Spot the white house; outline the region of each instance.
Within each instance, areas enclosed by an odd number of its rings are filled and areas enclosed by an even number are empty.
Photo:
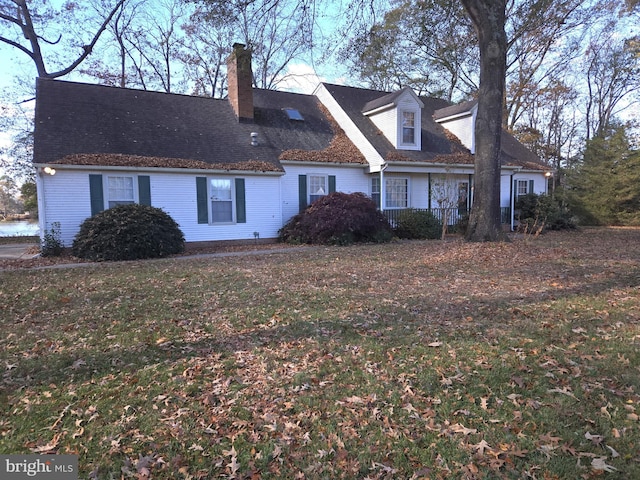
[[[187,242],[276,238],[278,230],[294,215],[316,199],[333,191],[362,192],[371,196],[388,215],[406,208],[424,208],[454,218],[469,210],[473,198],[475,102],[453,105],[439,99],[418,96],[408,87],[393,93],[322,83],[311,96],[252,88],[251,54],[238,43],[228,59],[229,97],[223,100],[44,79],[38,79],[33,162],[36,168],[41,232],[46,232],[57,221],[64,244],[70,245],[83,220],[104,209],[122,203],[140,202],[164,209],[180,226]],[[546,192],[546,167],[511,135],[503,133],[501,201],[507,225],[517,195]]]

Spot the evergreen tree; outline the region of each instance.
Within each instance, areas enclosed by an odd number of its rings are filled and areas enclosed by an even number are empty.
[[[604,130],[602,134],[588,141],[584,153],[583,160],[574,171],[569,180],[570,192],[569,196],[573,211],[579,216],[580,223],[585,224],[616,225],[640,225],[640,150],[633,148],[625,125],[615,124]]]

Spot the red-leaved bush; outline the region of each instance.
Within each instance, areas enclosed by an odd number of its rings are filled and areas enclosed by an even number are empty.
[[[340,192],[334,192],[319,199],[310,205],[302,212],[296,215],[284,226],[279,230],[279,240],[283,242],[301,244],[321,244],[346,245],[358,242],[372,242],[381,243],[390,241],[393,236],[392,230],[386,218],[377,208],[375,202],[362,193],[356,193],[348,194]]]

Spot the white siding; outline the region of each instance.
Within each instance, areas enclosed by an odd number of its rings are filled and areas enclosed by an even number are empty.
[[[245,178],[246,223],[213,225],[197,223],[196,178],[206,174],[152,173],[140,173],[150,176],[151,202],[154,207],[162,208],[166,212],[178,223],[184,234],[187,242],[219,240],[254,239],[254,232],[258,232],[261,239],[277,237],[277,232],[281,225],[280,176],[212,175],[216,177]],[[42,231],[50,228],[53,222],[60,222],[61,240],[69,247],[83,220],[91,216],[89,182],[89,174],[106,174],[99,171],[86,171],[66,170],[57,168],[55,176],[43,175],[40,182],[41,189],[38,193],[44,200],[46,225],[41,225]],[[131,171],[119,173],[125,175],[131,175]],[[110,170],[109,174],[119,174]]]
[[[161,208],[174,218],[184,233],[186,241],[237,240],[252,240],[256,231],[262,239],[277,237],[278,229],[299,211],[298,175],[336,175],[336,191],[348,193],[359,192],[371,195],[371,179],[374,174],[366,174],[366,166],[339,166],[332,164],[289,164],[285,162],[286,176],[236,175],[208,175],[191,172],[187,173],[167,173],[145,172],[139,174],[150,176],[151,205]],[[54,176],[40,174],[37,182],[40,205],[41,233],[50,230],[53,222],[60,223],[61,240],[69,247],[82,222],[91,215],[90,205],[89,174],[107,174],[96,170],[68,170],[58,167]],[[197,208],[196,177],[213,177],[244,178],[245,184],[246,223],[210,225],[197,223]],[[396,176],[409,179],[409,206],[416,208],[429,208],[429,178],[426,169],[424,173],[403,173],[398,171],[385,173],[385,178]],[[543,172],[516,172],[513,176],[505,172],[501,177],[500,207],[510,207],[513,180],[533,180],[535,193],[546,193],[546,179]],[[439,183],[451,184],[452,199],[457,195],[457,182],[468,181],[468,175],[438,174],[434,172],[432,176],[432,185]],[[132,171],[122,172],[109,170],[109,174],[133,175]],[[438,208],[436,194],[432,191],[432,208]]]
[[[40,221],[41,235],[50,230],[53,223],[57,221],[60,225],[60,239],[66,246],[70,246],[82,222],[91,215],[90,203],[89,182],[88,174],[98,172],[82,172],[63,170],[56,167],[56,174],[52,176],[44,174],[40,177],[38,197],[43,199],[42,204],[45,208],[44,215],[44,222]]]
[[[528,185],[530,181],[534,181],[534,186],[533,193],[539,194],[547,194],[546,184],[547,186],[547,179],[543,172],[517,172],[513,175],[501,175],[501,184],[500,207],[507,207],[511,206],[511,200],[510,196],[513,192],[514,199],[516,195],[514,183],[519,180],[526,181]]]
[[[409,186],[409,194],[410,196],[409,207],[416,208],[425,209],[429,207],[428,203],[429,187],[429,179],[428,175],[414,175],[410,177]]]
[[[374,124],[391,143],[395,148],[398,144],[398,124],[397,111],[395,108],[391,108],[384,111],[369,116],[369,118]]]
[[[500,182],[500,207],[502,208],[507,207],[511,207],[511,196],[510,198],[512,186],[511,184],[512,180],[512,175],[501,175]]]
[[[279,177],[212,174],[200,175],[151,174],[151,198],[153,206],[161,208],[174,218],[184,233],[186,242],[201,241],[234,240],[254,239],[254,232],[258,232],[260,239],[276,238],[280,223]],[[245,178],[246,223],[226,224],[198,224],[197,218],[196,177],[219,178]]]
[[[474,117],[470,115],[465,117],[459,118],[445,122],[441,122],[441,125],[448,130],[458,138],[462,144],[470,150],[472,154],[475,154],[474,123]]]
[[[337,166],[330,164],[289,165],[285,164],[286,175],[280,178],[280,182],[282,195],[282,225],[299,212],[299,175],[336,175],[336,191],[347,193],[361,192],[370,195],[370,181],[371,175],[365,173],[366,166]]]

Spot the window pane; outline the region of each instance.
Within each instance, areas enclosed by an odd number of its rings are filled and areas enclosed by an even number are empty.
[[[233,221],[233,205],[231,201],[212,201],[212,223],[227,223]]]
[[[528,182],[525,180],[518,180],[517,183],[517,196],[527,195]]]
[[[326,185],[327,177],[326,176],[310,175],[308,176],[309,192],[309,202],[311,203],[327,194],[327,189]]]
[[[406,144],[411,144],[415,143],[415,134],[414,136],[415,128],[415,116],[414,112],[403,112],[402,123],[402,142]]]
[[[372,177],[371,188],[371,197],[378,207],[380,207],[381,190],[380,189],[380,178],[378,177]]]
[[[121,201],[115,200],[117,201],[109,201],[108,203],[108,207],[111,208],[118,205],[128,204],[132,204],[135,202],[133,201]]]
[[[108,198],[110,207],[119,204],[127,204],[134,203],[134,196],[133,177],[127,176],[110,176],[107,178],[108,184]]]
[[[233,222],[233,210],[232,187],[232,179],[211,179],[211,200],[212,222],[215,223],[226,223]]]
[[[218,201],[230,201],[232,192],[231,191],[231,179],[211,179],[211,189],[212,199]]]
[[[391,178],[386,178],[386,208],[407,208],[408,204],[408,183],[407,179]]]

